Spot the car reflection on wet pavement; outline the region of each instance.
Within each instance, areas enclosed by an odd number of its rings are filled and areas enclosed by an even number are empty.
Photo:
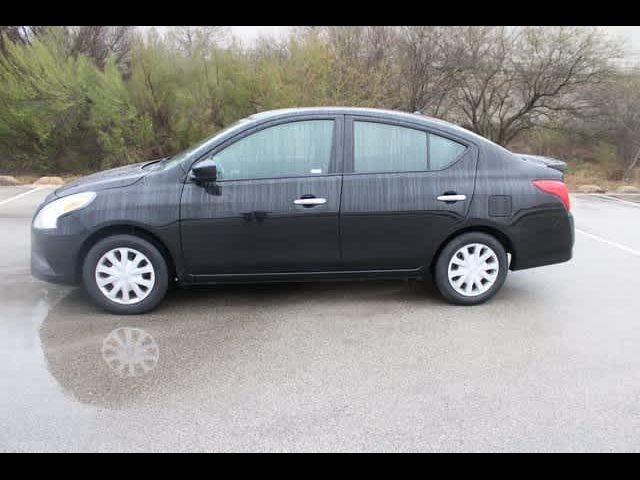
[[[360,309],[360,303],[369,304],[370,314],[380,315],[385,308],[391,318],[393,303],[424,305],[424,294],[398,282],[370,282],[350,286],[348,299],[345,303],[344,283],[254,285],[248,291],[247,286],[220,286],[215,289],[204,287],[173,291],[166,304],[150,314],[138,317],[116,316],[96,310],[88,302],[81,290],[74,290],[52,309],[39,333],[49,371],[68,392],[81,402],[116,409],[147,402],[151,398],[161,400],[175,392],[181,394],[193,386],[194,377],[211,392],[241,392],[242,388],[254,389],[241,378],[256,376],[272,385],[286,386],[287,380],[313,369],[317,372],[324,366],[307,362],[318,361],[304,355],[296,359],[296,351],[313,351],[321,333],[313,330],[313,318],[323,323],[323,328],[328,328],[337,314],[349,314],[349,310]],[[153,336],[159,345],[160,359],[156,367],[142,375],[130,376],[115,374],[103,357],[100,347],[112,331],[132,326]],[[340,355],[344,344],[361,343],[367,323],[360,321],[352,326],[353,334],[339,340],[338,346],[325,346],[336,355]],[[276,363],[266,364],[259,359],[275,354],[280,357]],[[309,308],[308,297],[315,297],[318,306]],[[333,375],[340,373],[337,369],[326,373]],[[289,336],[296,344],[288,343]],[[296,330],[293,336],[288,329]]]

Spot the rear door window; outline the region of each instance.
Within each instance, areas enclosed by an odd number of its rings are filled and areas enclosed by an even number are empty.
[[[359,173],[394,172],[402,172],[423,171],[427,170],[427,133],[419,130],[387,124],[362,121],[354,121],[354,172]]]
[[[435,171],[445,169],[457,160],[466,149],[465,145],[439,135],[412,128],[368,121],[361,121],[355,120],[353,126],[354,147],[353,151],[354,173],[390,173]]]

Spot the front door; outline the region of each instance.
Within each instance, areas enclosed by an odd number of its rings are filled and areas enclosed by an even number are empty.
[[[473,195],[478,147],[446,134],[428,130],[423,126],[402,122],[385,122],[375,118],[348,116],[345,125],[346,149],[341,212],[341,230],[343,267],[348,270],[416,270],[425,266],[436,243],[442,240],[453,227],[464,219]]]
[[[181,204],[181,229],[184,260],[187,272],[197,280],[208,280],[205,277],[262,275],[339,269],[340,259],[339,230],[339,210],[341,190],[342,115],[294,119],[258,126],[234,139],[208,156],[215,161],[218,171],[218,181],[203,186],[190,181],[185,184]]]

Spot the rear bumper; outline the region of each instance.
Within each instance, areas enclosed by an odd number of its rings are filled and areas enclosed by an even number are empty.
[[[562,209],[554,209],[528,213],[524,215],[513,224],[510,237],[513,244],[513,258],[509,269],[518,270],[532,268],[569,261],[573,256],[573,248],[575,236],[573,216]]]

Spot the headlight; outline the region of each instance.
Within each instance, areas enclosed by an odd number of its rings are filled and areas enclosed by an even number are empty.
[[[56,229],[58,218],[64,214],[83,208],[90,204],[96,197],[96,192],[83,192],[76,194],[70,195],[56,200],[48,204],[41,209],[35,218],[32,226],[37,229]]]

